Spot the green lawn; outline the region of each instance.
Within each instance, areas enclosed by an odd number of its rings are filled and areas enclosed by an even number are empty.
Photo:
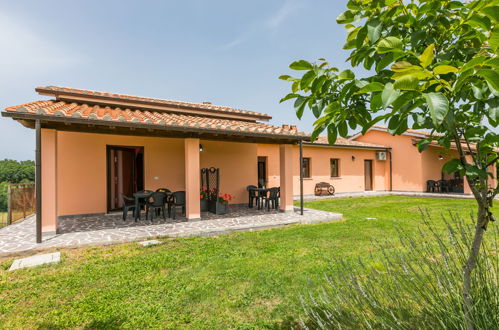
[[[409,230],[416,228],[421,223],[418,207],[429,209],[437,225],[442,226],[441,215],[453,210],[467,216],[474,208],[474,200],[427,199],[390,196],[339,199],[309,202],[305,206],[343,213],[346,221],[323,224],[299,225],[256,232],[237,233],[215,237],[204,237],[165,239],[163,245],[144,248],[134,244],[63,250],[63,261],[59,265],[12,272],[5,271],[12,259],[0,261],[0,322],[3,328],[146,328],[277,328],[294,326],[301,312],[299,295],[315,289],[331,266],[333,259],[354,259],[372,252],[377,256],[371,240],[390,238],[395,234],[394,224]],[[378,219],[366,220],[366,216]]]

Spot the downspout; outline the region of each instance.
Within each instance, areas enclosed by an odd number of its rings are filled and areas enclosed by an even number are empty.
[[[299,143],[299,149],[300,159],[299,157],[300,165],[300,214],[303,215],[303,203],[304,205],[303,196],[303,153],[302,140],[300,140]]]
[[[36,243],[42,243],[42,194],[41,162],[41,124],[40,120],[36,120],[35,123],[36,139],[35,162],[35,184],[36,206]]]
[[[390,168],[390,191],[393,191],[392,180],[392,154],[391,150],[388,151],[390,160],[389,162]]]

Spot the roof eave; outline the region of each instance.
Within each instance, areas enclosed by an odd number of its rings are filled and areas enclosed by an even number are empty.
[[[310,136],[298,134],[297,135],[275,134],[237,130],[232,131],[220,129],[205,128],[185,126],[161,125],[142,123],[131,122],[109,121],[83,118],[63,117],[48,116],[38,114],[22,113],[2,111],[1,113],[2,117],[8,117],[17,120],[40,120],[46,122],[55,122],[71,124],[72,123],[86,125],[91,125],[107,127],[144,128],[142,129],[164,131],[187,132],[205,134],[227,135],[242,136],[280,140],[292,141],[296,142],[310,140]]]

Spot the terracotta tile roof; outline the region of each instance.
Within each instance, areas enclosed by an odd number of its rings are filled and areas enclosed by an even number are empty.
[[[218,114],[219,116],[224,114],[231,115],[249,117],[260,120],[270,120],[272,117],[267,114],[245,110],[224,106],[214,105],[209,102],[199,103],[188,102],[137,96],[88,90],[53,86],[45,86],[34,89],[41,94],[53,96],[58,100],[70,101],[78,101],[78,97],[83,97],[93,99],[98,103],[103,100],[110,102],[114,100],[117,106],[121,102],[131,103],[136,104],[136,107],[145,106],[160,106],[169,107],[174,109],[179,108],[195,110],[203,110],[206,116],[206,111],[214,115]]]
[[[353,140],[349,140],[341,137],[338,137],[334,145],[333,146],[343,147],[347,147],[356,148],[354,147],[363,148],[371,148],[388,149],[391,147],[387,146],[370,143],[357,141]],[[319,136],[315,142],[311,143],[307,144],[329,145],[329,144],[328,140],[326,136]]]
[[[84,104],[53,100],[46,100],[42,101],[36,101],[20,105],[9,107],[5,109],[7,113],[26,114],[44,116],[53,120],[58,118],[73,119],[85,119],[97,121],[145,124],[146,125],[167,127],[173,130],[176,128],[192,128],[209,131],[245,132],[249,135],[269,135],[279,137],[290,137],[298,140],[303,139],[308,139],[308,135],[295,129],[274,126],[254,121],[249,121],[215,118],[217,117],[202,116],[174,113],[105,106]]]
[[[414,134],[424,136],[430,136],[430,133],[432,132],[427,131],[411,129],[409,128],[406,132],[410,134]],[[375,125],[371,128],[373,128],[381,130],[388,131],[388,127],[380,125]],[[434,132],[433,135],[434,136],[442,136],[442,134]]]

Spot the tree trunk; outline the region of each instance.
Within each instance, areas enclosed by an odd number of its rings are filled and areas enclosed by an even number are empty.
[[[485,200],[477,200],[478,204],[478,211],[475,232],[469,255],[463,270],[463,287],[464,313],[466,325],[468,330],[474,329],[473,321],[471,317],[473,306],[473,301],[471,293],[471,275],[476,265],[476,261],[478,256],[483,238],[489,220],[489,204],[486,197]]]

